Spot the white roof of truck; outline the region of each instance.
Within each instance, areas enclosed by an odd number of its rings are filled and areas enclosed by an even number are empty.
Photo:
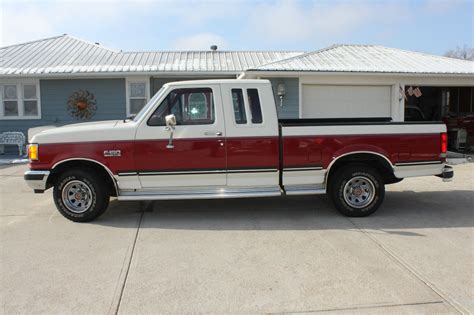
[[[269,84],[270,82],[269,80],[263,79],[210,79],[208,80],[192,80],[182,81],[170,82],[163,85],[166,86],[181,86],[193,85],[226,84]]]

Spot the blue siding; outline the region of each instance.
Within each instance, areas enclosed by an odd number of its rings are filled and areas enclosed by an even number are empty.
[[[278,118],[283,119],[295,118],[299,118],[299,78],[268,78],[272,85],[278,114]],[[277,94],[277,87],[279,83],[283,83],[285,86],[286,95],[283,99],[283,106],[280,106],[280,100]]]
[[[81,122],[86,122],[83,120],[78,120],[70,115],[67,109],[67,101],[72,93],[79,90],[86,90],[94,94],[96,100],[97,110],[90,121],[118,119],[122,119],[126,117],[126,104],[125,79],[87,79],[71,80],[40,80],[41,106],[42,118],[35,120],[0,120],[0,132],[9,131],[22,131],[27,137],[29,128],[46,125],[62,125]]]

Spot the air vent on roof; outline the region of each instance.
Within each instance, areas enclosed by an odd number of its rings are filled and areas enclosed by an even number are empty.
[[[210,48],[212,51],[216,51],[218,48],[218,46],[216,45],[211,45]]]

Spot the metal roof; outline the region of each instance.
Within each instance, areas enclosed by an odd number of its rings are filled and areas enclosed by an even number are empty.
[[[278,71],[321,72],[354,72],[387,73],[428,74],[474,74],[474,61],[468,61],[416,52],[379,46],[363,45],[336,45],[324,49],[300,55],[290,58],[263,65],[248,70],[251,71]]]
[[[308,53],[293,51],[171,51],[125,52],[109,49],[103,46],[65,35],[0,48],[0,76],[6,77],[23,76],[50,76],[100,74],[108,75],[139,74],[193,73],[198,74],[236,74],[246,71],[283,71],[306,72],[345,72],[431,74],[474,74],[474,62],[379,46],[357,45],[338,45]]]
[[[92,43],[66,35],[0,48],[0,75],[5,76],[32,75],[31,76],[98,73],[152,73],[189,72],[237,74],[247,69],[256,67],[263,64],[296,56],[304,52],[274,51],[167,51],[145,52],[122,52],[109,49],[97,44]]]

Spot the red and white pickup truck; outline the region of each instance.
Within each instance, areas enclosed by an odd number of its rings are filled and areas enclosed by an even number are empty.
[[[392,122],[388,119],[310,119],[278,120],[271,84],[266,80],[202,80],[166,84],[133,119],[76,124],[43,131],[32,138],[29,148],[30,168],[24,175],[27,184],[38,193],[54,186],[54,201],[61,214],[72,221],[90,221],[106,211],[111,195],[121,200],[152,200],[230,198],[315,194],[327,193],[339,211],[347,216],[365,216],[374,212],[384,200],[385,184],[395,183],[406,177],[435,175],[449,181],[453,176],[453,169],[445,164],[447,140],[445,124],[441,123],[422,123]]]

